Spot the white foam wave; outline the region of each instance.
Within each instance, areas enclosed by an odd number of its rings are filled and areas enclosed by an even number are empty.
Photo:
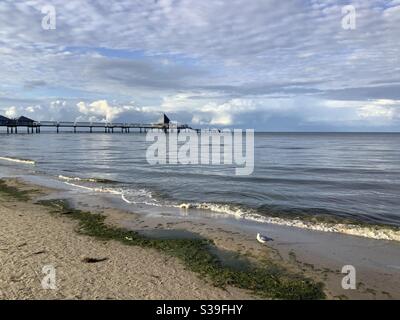
[[[123,194],[122,193],[121,197],[123,201],[129,204],[133,204],[132,203],[130,200],[126,199],[125,195]]]
[[[105,179],[89,178],[73,177],[63,176],[65,175],[60,175],[57,177],[61,180],[68,181],[74,181],[87,182],[96,183],[109,182],[113,182],[110,180]]]
[[[183,203],[177,206],[182,209],[188,209],[192,208],[211,211],[235,217],[237,219],[244,219],[261,223],[266,223],[299,228],[317,231],[339,233],[380,240],[385,240],[400,241],[400,230],[396,230],[388,227],[372,225],[367,226],[363,225],[336,223],[313,222],[305,221],[298,219],[288,219],[284,218],[263,216],[257,213],[253,210],[244,210],[241,208],[233,206],[208,203],[197,203],[193,204],[187,203]]]
[[[241,208],[236,206],[222,204],[204,203],[192,203],[170,204],[161,203],[152,198],[152,193],[145,189],[133,190],[126,190],[114,188],[94,187],[85,186],[65,181],[66,184],[93,192],[109,193],[119,195],[124,202],[130,204],[142,204],[159,207],[173,207],[188,210],[192,209],[205,210],[230,216],[239,219],[245,219],[251,221],[305,229],[314,231],[338,233],[362,237],[379,240],[383,240],[400,241],[400,231],[383,226],[347,224],[342,223],[314,222],[306,221],[298,219],[289,219],[285,218],[264,216],[259,214],[254,210]]]
[[[90,192],[108,193],[120,196],[123,201],[128,204],[143,204],[151,206],[157,206],[162,207],[163,205],[156,202],[157,200],[149,201],[144,200],[148,198],[152,199],[152,195],[149,191],[144,189],[134,190],[130,189],[128,190],[124,190],[121,188],[115,188],[95,187],[91,187],[78,184],[67,181],[63,182],[70,186],[71,186],[86,190]],[[129,196],[136,200],[131,200],[126,197]],[[76,181],[81,181],[79,180],[73,180]]]
[[[159,207],[175,207],[174,205],[166,204],[168,203],[160,202],[158,199],[154,198],[152,192],[147,189],[141,188],[139,189],[130,189],[124,190],[124,192],[121,198],[125,202],[129,204],[139,205],[143,205]]]
[[[70,181],[81,181],[82,179],[78,177],[71,177],[60,175],[57,177],[61,180]]]
[[[68,185],[86,190],[93,192],[110,193],[110,194],[121,195],[123,194],[123,191],[120,189],[113,188],[95,187],[90,187],[72,183],[65,181],[67,182],[63,182]]]
[[[37,163],[35,161],[27,159],[21,159],[9,157],[0,157],[0,160],[19,163],[25,164],[34,165]]]

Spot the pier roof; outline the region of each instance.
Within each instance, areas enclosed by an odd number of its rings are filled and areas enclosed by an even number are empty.
[[[24,116],[20,116],[20,117],[16,119],[18,123],[31,123],[35,122],[35,120],[28,118]]]
[[[1,115],[0,116],[0,123],[7,123],[11,120],[10,119]]]

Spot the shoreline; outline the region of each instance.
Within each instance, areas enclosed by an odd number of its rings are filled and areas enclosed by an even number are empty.
[[[160,239],[142,236],[133,231],[115,227],[106,221],[106,215],[74,209],[62,203],[55,201],[34,201],[30,200],[32,194],[45,194],[44,189],[21,182],[15,179],[9,179],[1,182],[0,193],[3,201],[0,208],[3,215],[8,215],[7,224],[15,224],[11,215],[17,213],[18,218],[24,216],[18,209],[28,205],[35,214],[27,217],[30,227],[29,233],[25,230],[27,238],[35,238],[33,243],[52,234],[57,239],[51,243],[50,250],[61,244],[57,236],[48,230],[49,224],[47,220],[45,235],[36,224],[37,215],[46,216],[48,220],[56,219],[51,227],[61,228],[63,233],[67,232],[69,239],[84,237],[90,236],[94,242],[98,241],[100,252],[106,244],[118,242],[116,250],[124,252],[124,260],[116,263],[125,265],[130,262],[136,263],[146,260],[144,256],[157,251],[158,259],[167,258],[177,261],[172,270],[158,270],[167,268],[154,262],[153,269],[164,276],[159,276],[162,285],[154,288],[159,291],[179,290],[179,295],[176,299],[243,299],[266,298],[299,299],[319,299],[324,297],[319,284],[274,264],[265,269],[247,261],[252,268],[247,270],[241,269],[225,264],[214,255],[208,247],[213,245],[212,240],[188,239]],[[115,264],[111,280],[111,286],[128,294],[143,290],[142,286],[132,288],[115,282],[114,275],[118,278],[127,276],[132,271],[129,267],[119,271]],[[108,252],[109,257],[83,257],[80,262],[100,265],[109,261],[115,261],[116,257]],[[65,230],[65,219],[79,220],[73,227],[76,233]],[[146,264],[136,269],[136,277],[142,279],[142,272],[150,261],[146,261]],[[81,243],[79,249],[92,250],[93,242],[91,241],[85,245]],[[100,276],[101,281],[97,281],[97,286],[105,286],[108,279]],[[86,283],[76,280],[69,285],[78,288]],[[31,255],[43,255],[50,249],[47,247]],[[192,288],[195,282],[202,283],[202,290]],[[2,278],[7,276],[7,266],[2,266]],[[76,246],[72,247],[68,244],[64,249],[76,251]],[[140,248],[142,252],[140,258],[133,253]],[[164,299],[174,298],[169,293],[160,297]],[[38,298],[22,296],[17,294],[15,298]],[[69,278],[79,277],[83,270]],[[140,298],[155,299],[151,296],[141,296]],[[93,299],[99,296],[89,296],[84,298]],[[175,275],[171,278],[167,275],[171,272]],[[10,225],[6,225],[4,229],[10,229]],[[6,210],[11,205],[13,210]],[[16,222],[17,228],[22,224]],[[5,293],[6,298],[11,293]],[[66,260],[74,258],[70,256]]]
[[[337,216],[333,217],[325,215],[316,215],[308,216],[304,214],[298,214],[291,217],[287,214],[277,214],[267,213],[264,215],[257,212],[257,209],[246,208],[236,205],[231,205],[223,203],[184,203],[163,206],[185,211],[194,210],[231,216],[236,219],[243,219],[247,222],[252,222],[297,228],[307,230],[355,236],[369,239],[395,241],[400,242],[400,227],[388,224],[367,222],[367,221],[351,219]],[[110,184],[117,183],[106,179],[96,178],[86,178],[76,177],[58,176],[58,179],[68,186],[85,190],[91,192],[119,195],[123,201],[131,205],[136,203],[127,199],[123,190],[111,189]],[[103,186],[91,186],[85,185],[85,183],[105,184]],[[162,205],[157,204],[157,206],[162,207]]]
[[[198,278],[196,274],[185,269],[177,259],[150,249],[144,249],[140,247],[129,247],[114,241],[100,241],[89,236],[76,233],[76,223],[64,216],[55,216],[47,209],[24,198],[27,191],[38,196],[52,191],[42,187],[29,185],[10,178],[6,183],[17,189],[16,194],[12,195],[0,191],[1,234],[0,247],[0,299],[145,299],[247,299],[254,298],[246,291],[229,287],[223,289],[214,287]],[[43,265],[54,265],[56,269],[57,290],[46,290],[41,287]]]
[[[253,261],[264,262],[272,261],[284,267],[291,272],[300,273],[304,276],[325,284],[325,293],[329,299],[356,299],[360,298],[375,299],[399,298],[399,293],[395,282],[390,280],[397,272],[393,269],[393,274],[388,274],[388,270],[375,270],[368,265],[360,267],[358,279],[359,290],[344,291],[339,285],[344,275],[341,274],[338,266],[343,265],[341,260],[336,257],[331,261],[329,250],[335,250],[336,254],[340,253],[342,243],[354,252],[354,247],[359,246],[363,250],[371,246],[371,242],[393,247],[393,242],[373,240],[336,234],[331,234],[273,225],[269,225],[268,230],[275,240],[266,246],[262,246],[254,240],[253,235],[257,230],[257,226],[248,230],[238,229],[236,224],[231,224],[226,220],[195,219],[191,217],[157,216],[147,216],[140,214],[135,214],[110,206],[102,204],[95,208],[86,203],[81,198],[71,203],[73,208],[103,214],[107,225],[125,228],[129,230],[140,231],[158,235],[168,230],[185,230],[212,240],[218,248],[242,255]],[[42,191],[42,195],[57,194],[57,190],[51,190],[27,183],[16,182],[15,178],[10,180],[19,188],[24,185]],[[237,290],[241,291],[238,299],[251,299],[257,296],[248,292],[243,293],[241,289],[230,288],[234,293],[227,299],[236,299]],[[316,251],[316,243],[307,242],[311,239],[321,243]],[[220,291],[212,285],[207,291],[215,292]],[[22,204],[14,201],[14,206],[17,208]],[[184,292],[187,296],[191,296],[192,292]],[[206,295],[205,299],[214,299]],[[200,281],[207,283],[202,277]],[[176,264],[183,265],[178,260]],[[304,239],[303,243],[298,239]]]
[[[227,215],[239,220],[244,220],[247,222],[255,222],[263,224],[271,224],[321,232],[334,233],[355,236],[370,239],[395,241],[400,242],[400,226],[382,222],[377,222],[369,221],[354,217],[337,216],[333,216],[325,214],[316,214],[308,215],[304,213],[294,212],[277,211],[265,209],[261,212],[256,208],[245,207],[237,204],[219,203],[203,203],[175,201],[177,203],[171,204],[156,204],[160,207],[163,206],[181,210],[193,211],[191,210]],[[121,183],[113,180],[94,177],[78,177],[62,175],[49,178],[74,188],[79,188],[88,192],[107,193],[120,196],[123,201],[129,204],[136,204],[127,199],[125,192],[121,187],[112,187]],[[27,159],[21,159],[13,157],[0,157],[0,161],[15,162],[34,166],[37,162]]]

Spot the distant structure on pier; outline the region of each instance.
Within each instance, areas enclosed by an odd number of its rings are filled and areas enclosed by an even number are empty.
[[[163,121],[164,125],[169,125],[170,124],[170,120],[166,115],[165,113],[163,116]]]
[[[7,123],[11,120],[5,117],[0,115],[0,126],[6,126],[7,124]]]
[[[186,124],[182,124],[174,123],[168,118],[166,114],[163,114],[163,123],[152,123],[148,124],[144,123],[123,123],[101,122],[78,122],[56,121],[36,121],[24,116],[14,119],[10,119],[0,115],[0,127],[7,127],[7,134],[14,133],[18,133],[18,128],[23,127],[27,128],[27,133],[40,133],[42,128],[55,128],[56,133],[60,133],[62,128],[71,128],[75,134],[78,130],[84,128],[89,130],[91,134],[96,128],[98,133],[100,129],[107,133],[114,133],[114,130],[119,129],[121,133],[130,133],[131,129],[134,132],[146,132],[149,130],[162,130],[166,132],[173,130],[180,132],[182,130],[190,130],[199,131],[192,128]]]

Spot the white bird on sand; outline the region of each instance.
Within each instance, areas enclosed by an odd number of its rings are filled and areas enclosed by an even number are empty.
[[[262,235],[259,233],[257,233],[257,237],[256,237],[259,242],[264,244],[265,243],[269,241],[272,241],[272,239]]]

